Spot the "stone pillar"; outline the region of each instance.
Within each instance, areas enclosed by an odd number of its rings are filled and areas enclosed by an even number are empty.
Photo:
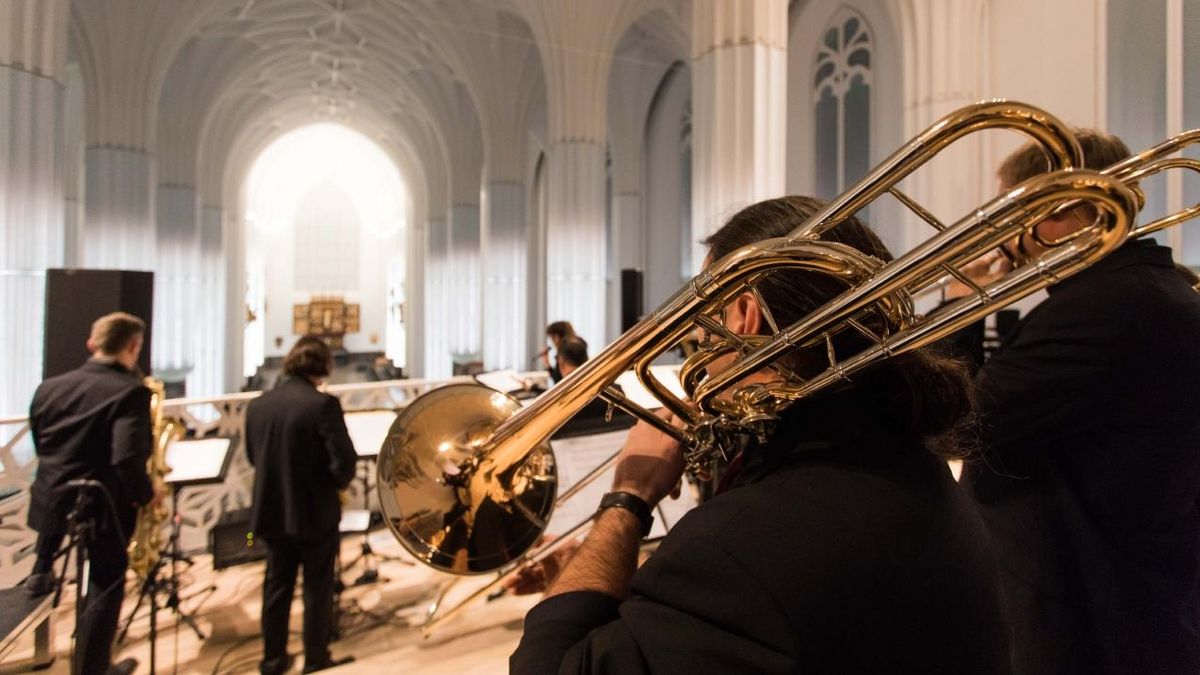
[[[562,140],[550,146],[546,277],[547,281],[547,321],[567,320],[572,323],[577,333],[589,343],[591,353],[597,352],[604,344],[606,307],[606,259],[605,148],[601,142],[592,140]]]
[[[198,274],[199,234],[197,226],[197,196],[193,186],[160,184],[157,191],[156,258],[152,367],[157,377],[172,382],[184,380],[194,365],[195,355],[199,281]]]
[[[980,100],[982,89],[983,53],[987,40],[984,29],[985,0],[905,0],[899,4],[903,34],[905,134],[906,138],[915,136],[949,112]],[[971,211],[994,193],[994,182],[988,178],[995,173],[983,158],[983,139],[981,134],[973,134],[943,151],[937,161],[927,164],[908,179],[908,194],[948,225]],[[906,216],[903,249],[908,250],[931,235],[931,229],[915,216]]]
[[[449,323],[450,352],[457,355],[479,355],[481,351],[480,333],[482,320],[481,307],[482,297],[480,248],[481,242],[479,205],[474,203],[453,203],[448,210],[447,266],[444,276],[447,299],[445,321]]]
[[[635,0],[580,0],[568,3],[557,0],[518,0],[517,6],[528,21],[537,42],[545,71],[548,113],[548,190],[546,252],[547,281],[546,321],[568,320],[588,343],[593,354],[605,345],[607,251],[605,170],[607,127],[607,96],[613,52],[621,36],[645,8]]]
[[[752,2],[728,2],[724,0],[696,0],[693,13],[693,181],[692,204],[693,232],[697,241],[719,228],[732,214],[746,205],[785,194],[786,149],[788,0],[756,0]],[[705,255],[698,243],[691,258],[698,264]]]
[[[45,268],[63,266],[64,216],[63,124],[66,40],[69,6],[65,0],[48,0],[44,2],[0,2],[0,168],[0,267],[0,352],[6,355],[5,375],[0,386],[0,415],[23,415],[42,372]]]
[[[525,370],[528,364],[525,352],[526,296],[525,274],[526,270],[525,214],[524,209],[525,185],[509,181],[490,181],[485,186],[483,197],[484,236],[483,249],[486,253],[484,261],[483,310],[485,337],[483,343],[485,368]]]
[[[425,292],[426,352],[425,378],[436,379],[450,377],[452,370],[452,362],[449,329],[455,309],[448,304],[447,279],[449,272],[449,229],[444,219],[430,218],[427,223]]]
[[[206,205],[199,209],[199,253],[197,263],[197,287],[194,322],[195,336],[194,366],[188,375],[187,388],[189,397],[215,396],[224,393],[224,347],[226,262],[223,232],[223,209],[219,206]]]
[[[154,220],[153,159],[145,151],[127,148],[93,146],[86,149],[85,225],[81,238],[83,267],[154,271],[156,258],[156,232]]]

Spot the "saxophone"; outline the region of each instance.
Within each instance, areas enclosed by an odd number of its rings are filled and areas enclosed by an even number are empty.
[[[172,470],[166,463],[166,452],[169,445],[183,436],[183,428],[178,422],[163,415],[162,406],[165,396],[164,383],[148,376],[142,383],[151,391],[152,442],[151,454],[147,460],[147,472],[155,491],[169,495],[169,489],[164,476]],[[156,505],[146,505],[139,508],[134,533],[127,550],[130,568],[137,574],[139,581],[144,581],[158,563],[162,546],[162,533],[168,514],[165,505],[161,502]]]

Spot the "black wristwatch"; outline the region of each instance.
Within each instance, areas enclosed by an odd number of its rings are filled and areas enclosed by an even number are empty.
[[[634,514],[641,523],[641,535],[644,539],[650,532],[654,520],[651,508],[647,502],[639,496],[626,492],[611,492],[604,495],[601,501],[597,512],[598,514],[608,508],[615,507],[624,509]]]

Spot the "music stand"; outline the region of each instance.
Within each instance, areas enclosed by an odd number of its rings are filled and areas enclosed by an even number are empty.
[[[194,561],[178,549],[181,521],[178,504],[180,492],[186,487],[221,483],[225,478],[232,456],[233,439],[224,437],[178,440],[168,444],[165,460],[171,470],[163,479],[172,487],[171,506],[171,532],[167,550],[162,551],[157,562],[147,575],[137,601],[120,634],[117,642],[123,642],[133,621],[143,602],[149,598],[151,606],[151,632],[150,637],[152,648],[157,638],[155,615],[159,607],[155,601],[156,594],[167,591],[167,600],[162,607],[171,609],[179,622],[188,625],[202,641],[207,638],[192,616],[181,609],[179,574],[177,563],[184,562],[191,566]],[[167,561],[171,562],[169,579],[161,579],[160,574]],[[215,583],[189,597],[216,591]]]
[[[412,564],[404,559],[375,552],[370,543],[370,475],[371,469],[398,413],[392,408],[346,412],[345,417],[346,426],[362,470],[359,474],[362,492],[362,507],[368,514],[367,526],[362,529],[363,538],[360,555],[345,566],[339,566],[338,585],[344,587],[340,574],[362,562],[364,569],[362,573],[351,585],[355,587],[380,581],[377,562],[383,560]]]

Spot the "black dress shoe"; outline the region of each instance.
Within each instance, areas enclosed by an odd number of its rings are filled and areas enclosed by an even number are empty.
[[[305,673],[311,673],[320,671],[347,664],[355,661],[355,657],[351,656],[346,656],[341,658],[333,659],[321,663],[311,664],[306,664],[302,672]]]
[[[127,658],[109,667],[106,675],[131,675],[136,668],[138,661],[133,658]]]
[[[289,671],[292,667],[295,660],[295,656],[287,653],[281,662],[268,663],[264,661],[260,663],[260,673],[264,675],[281,675]]]

